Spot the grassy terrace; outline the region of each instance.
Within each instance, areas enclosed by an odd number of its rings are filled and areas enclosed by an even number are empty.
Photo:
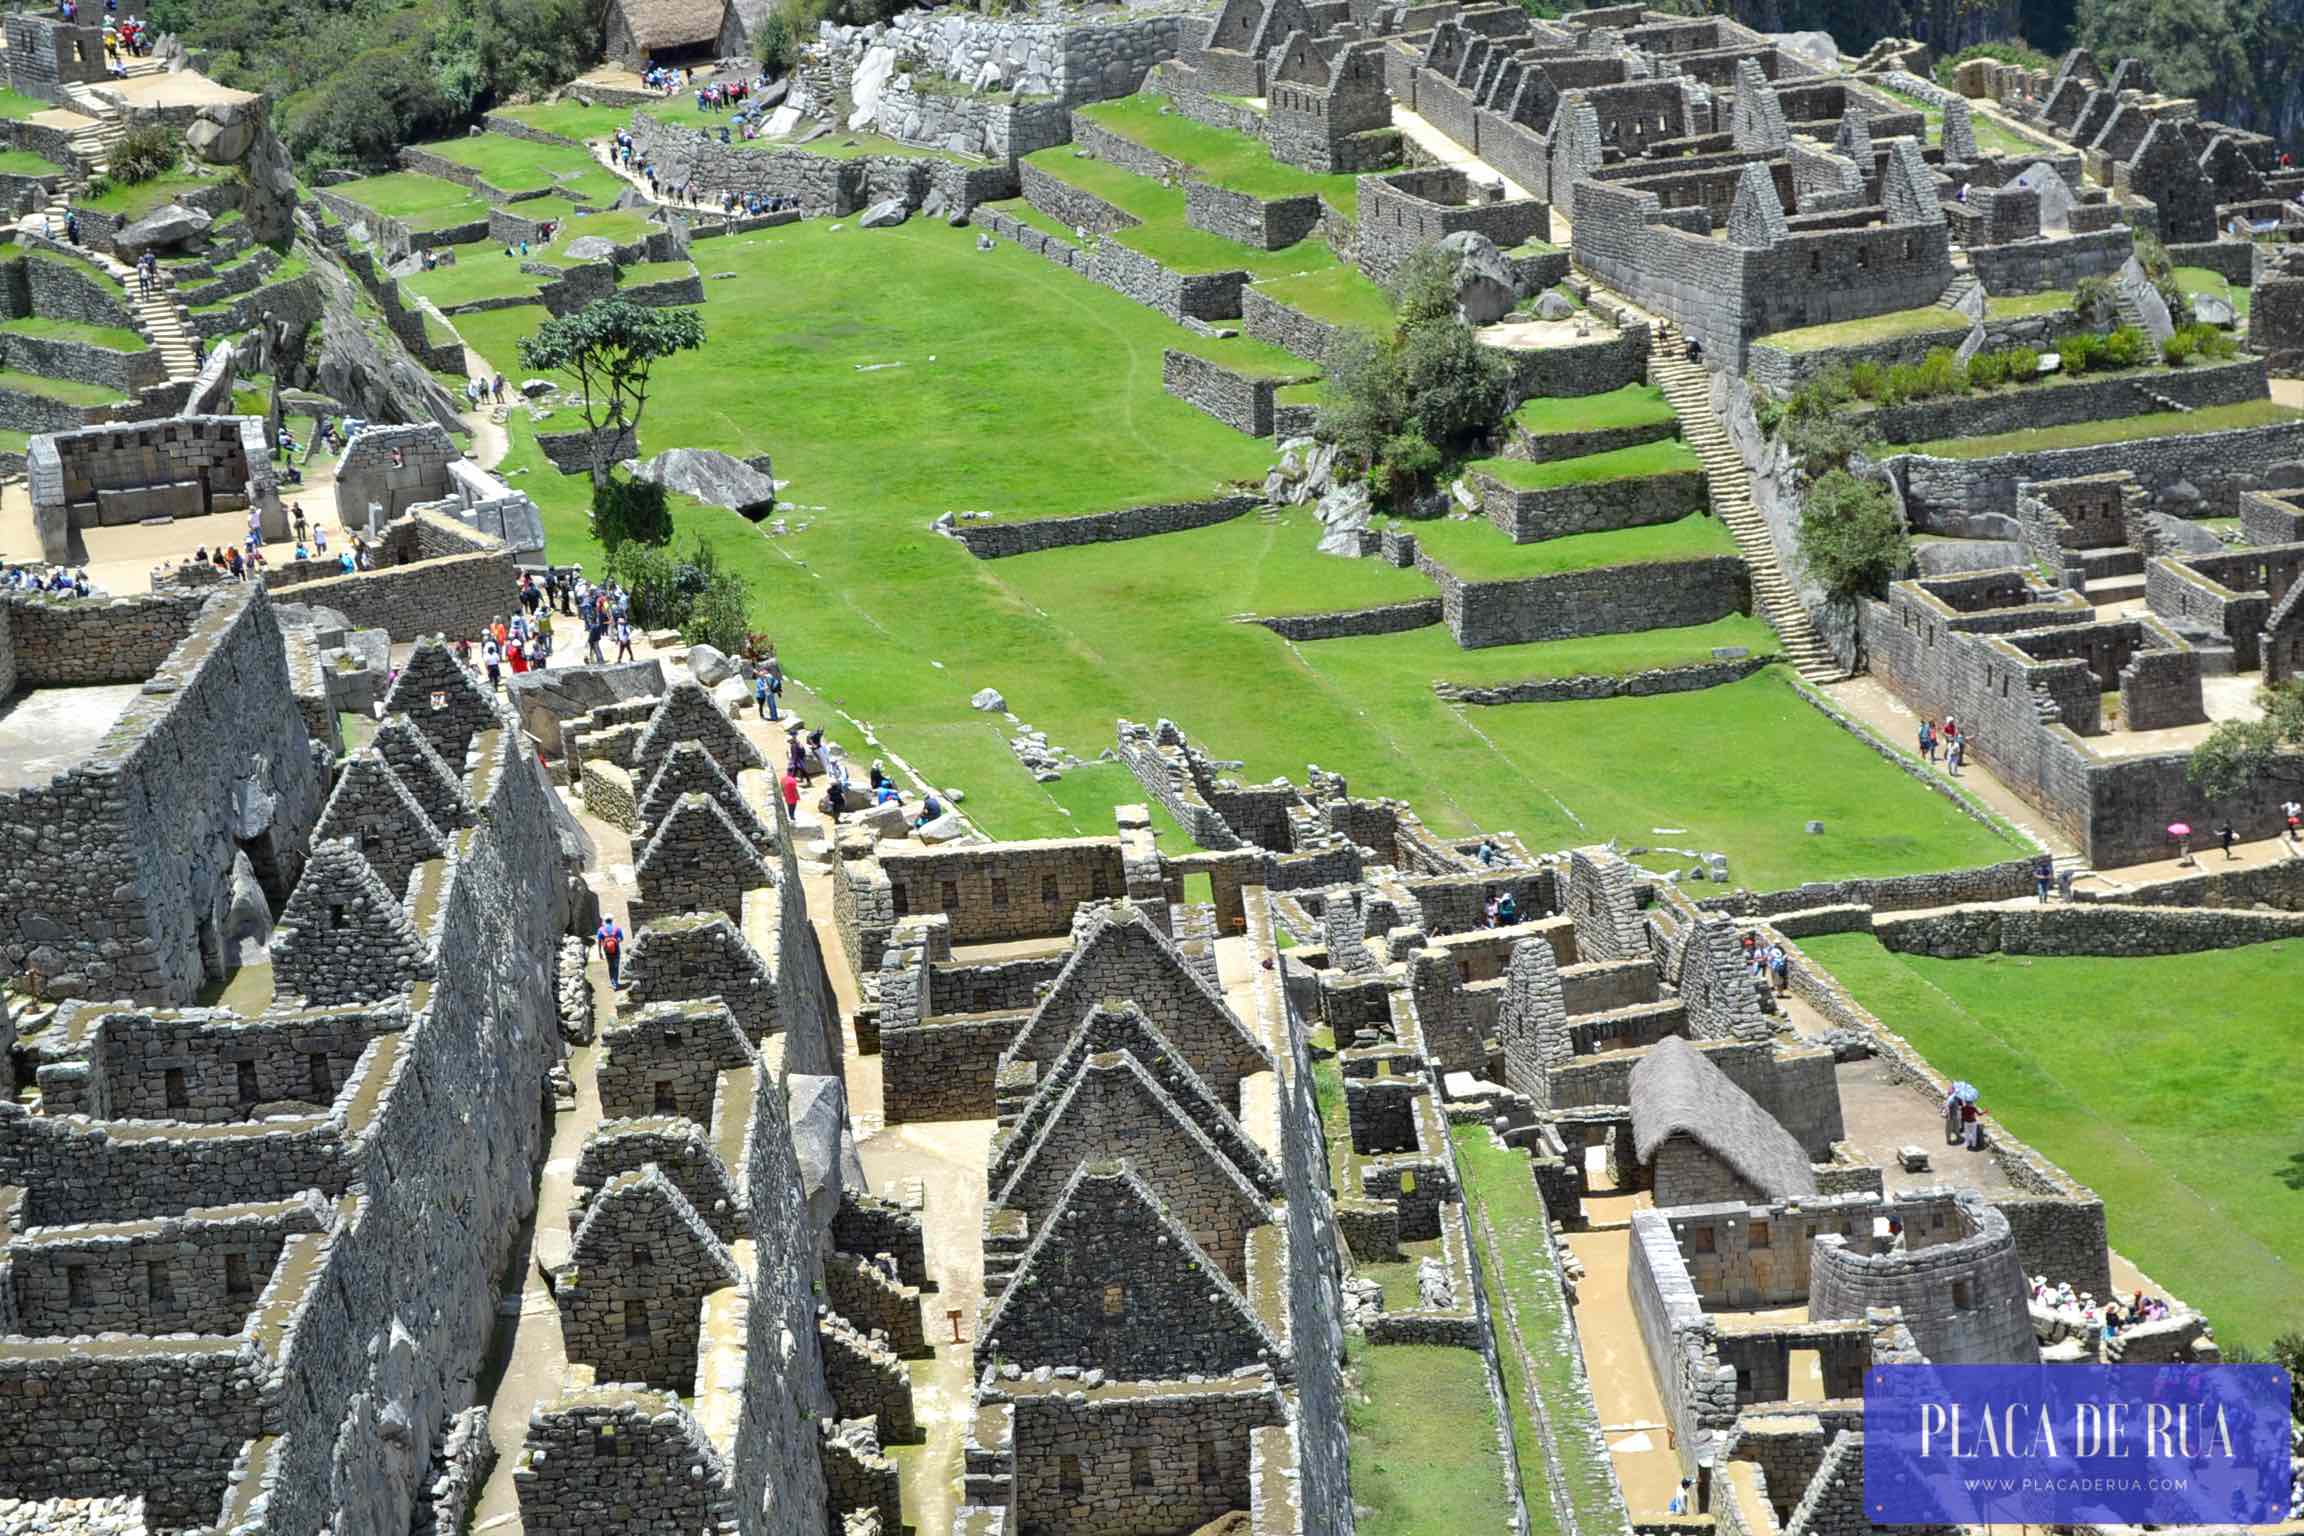
[[[55,109],[53,103],[31,96],[0,88],[0,120],[13,121],[23,121],[38,113]]]
[[[1559,1277],[1544,1206],[1534,1186],[1529,1156],[1498,1144],[1484,1126],[1459,1125],[1451,1131],[1473,1234],[1489,1286],[1523,1495],[1534,1531],[1559,1529],[1553,1517],[1554,1476],[1543,1448],[1549,1443],[1562,1466],[1565,1495],[1577,1530],[1608,1530],[1620,1521],[1612,1474],[1598,1443],[1593,1405],[1576,1378],[1580,1346]],[[1580,1430],[1572,1441],[1563,1432],[1574,1426]]]
[[[2174,435],[2271,425],[2304,419],[2304,413],[2269,400],[2255,400],[2182,412],[2160,412],[1980,437],[1933,441],[1915,445],[1905,451],[1947,458],[1974,459],[2012,453],[2098,445]]]
[[[1349,264],[1338,264],[1302,275],[1260,279],[1254,286],[1276,301],[1330,325],[1356,328],[1379,334],[1392,332],[1395,323],[1392,299],[1388,291]]]
[[[1308,642],[1299,647],[1313,668],[1370,688],[1428,691],[1434,678],[1458,685],[1485,687],[1522,679],[1621,674],[1711,661],[1714,648],[1740,646],[1761,655],[1778,653],[1781,642],[1763,619],[1732,614],[1709,624],[1549,642],[1462,650],[1441,624],[1392,636]]]
[[[1312,237],[1277,252],[1262,252],[1190,226],[1185,221],[1186,198],[1181,186],[1166,187],[1106,162],[1075,157],[1071,145],[1060,145],[1025,156],[1025,162],[1142,220],[1139,226],[1106,237],[1156,260],[1175,271],[1189,273],[1244,270],[1257,280],[1335,269],[1338,261],[1325,242]]]
[[[419,146],[424,152],[471,169],[492,186],[509,193],[555,188],[574,198],[600,206],[611,205],[627,185],[581,149],[492,134],[484,134]]]
[[[540,131],[579,141],[611,137],[630,120],[631,108],[618,106],[593,106],[571,101],[516,106],[497,109],[496,114]]]
[[[2249,286],[2232,284],[2221,274],[2211,269],[2185,266],[2175,268],[2173,274],[2183,292],[2189,295],[2205,293],[2225,299],[2232,304],[2239,319],[2244,322],[2249,318],[2252,290]]]
[[[1674,437],[1614,450],[1543,462],[1509,458],[1494,458],[1475,461],[1466,466],[1467,470],[1485,474],[1514,489],[1534,491],[1620,479],[1702,471],[1702,459],[1681,439]]]
[[[44,157],[26,150],[11,149],[0,152],[0,174],[28,177],[61,176],[65,174],[63,168]]]
[[[376,215],[403,221],[413,230],[422,231],[485,220],[489,206],[467,187],[438,178],[409,172],[392,172],[324,189]]]
[[[139,352],[147,349],[150,344],[146,338],[132,328],[93,325],[62,319],[27,316],[0,322],[0,333],[72,341],[119,352]]]
[[[125,295],[124,285],[107,270],[83,255],[50,248],[28,249],[26,253],[30,260],[48,262],[69,268],[76,275],[94,282],[116,294]]]
[[[113,215],[125,223],[141,218],[168,203],[215,185],[217,177],[183,173],[173,173],[135,184],[114,184],[99,196],[78,196],[73,199],[74,206]]]
[[[1513,415],[1514,424],[1532,435],[1587,432],[1649,426],[1676,420],[1676,413],[1656,385],[1635,382],[1601,394],[1573,397],[1537,397],[1524,402]]]
[[[2074,295],[2072,290],[2051,290],[2027,294],[1987,297],[1986,306],[1988,318],[1997,319],[2025,318],[2067,311],[2073,307]]]
[[[2128,958],[1998,956],[1953,961],[1891,952],[1866,934],[1803,940],[1804,947],[1940,1071],[1976,1082],[1987,1112],[2104,1198],[2112,1244],[2162,1286],[2205,1311],[2223,1340],[2260,1346],[2279,1331],[2304,1328],[2304,1037],[2295,1027],[2295,985],[2304,968],[2304,940],[2184,955]]]
[[[1956,346],[1969,328],[1965,318],[1950,310],[1932,305],[1850,320],[1777,332],[1757,338],[1755,344],[1796,352],[1851,346],[1934,332],[1943,332],[1946,346]]]
[[[707,283],[705,351],[657,372],[642,450],[681,444],[776,457],[793,531],[773,538],[731,512],[679,505],[679,543],[698,535],[751,584],[757,627],[773,633],[793,675],[943,783],[966,789],[969,813],[1000,838],[1100,834],[1142,788],[1117,764],[1090,764],[1042,786],[1016,765],[1000,722],[966,708],[975,688],[998,685],[1033,726],[1088,759],[1110,739],[1114,717],[1175,719],[1258,781],[1314,762],[1411,800],[1441,835],[1513,827],[1544,848],[1683,825],[1755,880],[1948,868],[2002,855],[1982,829],[1835,729],[1783,686],[1579,705],[1459,710],[1433,697],[1429,679],[1495,664],[1534,674],[1542,648],[1431,653],[1443,630],[1296,646],[1238,616],[1355,608],[1433,596],[1420,572],[1320,554],[1309,508],[1155,538],[979,562],[929,526],[944,511],[990,510],[1005,518],[1065,516],[1134,503],[1199,499],[1263,477],[1273,453],[1160,390],[1161,351],[1193,340],[1165,318],[1005,242],[978,252],[972,231],[920,220],[877,232],[813,221],[714,240],[709,267],[737,275]],[[586,482],[550,471],[520,410],[505,471],[541,503],[554,558],[600,562],[586,531]],[[493,367],[519,378],[513,345],[544,317],[532,306],[458,317],[458,330]],[[1820,800],[1807,763],[1845,791]],[[1596,768],[1582,738],[1599,733],[1611,744]],[[1833,817],[1823,837],[1800,831],[1807,816]],[[1658,762],[1692,763],[1683,775],[1656,774]],[[543,429],[576,425],[564,408]]]
[[[1168,110],[1166,98],[1149,92],[1081,108],[1081,114],[1098,126],[1184,165],[1190,177],[1265,200],[1314,195],[1347,218],[1357,218],[1357,177],[1312,173],[1274,160],[1264,142],[1247,134],[1207,125]]]
[[[1402,525],[1416,534],[1421,548],[1460,579],[1471,581],[1508,580],[1617,565],[1659,563],[1738,553],[1733,536],[1716,518],[1698,512],[1667,523],[1516,544],[1483,517],[1438,519]]]
[[[2015,157],[2047,155],[2058,151],[2058,147],[2011,128],[1981,111],[1972,108],[1970,118],[1978,149],[1983,153]],[[1926,120],[1925,136],[1941,144],[1943,111],[1919,97],[1895,90],[1876,80],[1867,80],[1867,84],[1908,107],[1922,112]]]
[[[0,390],[36,395],[75,405],[95,406],[115,404],[124,400],[121,392],[109,387],[9,370],[0,371]]]
[[[645,284],[677,279],[693,275],[696,269],[692,261],[682,259],[673,261],[633,263],[619,269],[620,284]]]
[[[1442,1533],[1494,1532],[1510,1529],[1508,1496],[1499,1461],[1496,1428],[1482,1355],[1442,1345],[1354,1345],[1350,1364],[1360,1388],[1348,1404],[1351,1482],[1361,1536],[1438,1536]]]

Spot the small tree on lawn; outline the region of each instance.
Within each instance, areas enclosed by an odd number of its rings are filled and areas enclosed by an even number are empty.
[[[2304,785],[2304,760],[2296,755],[2304,746],[2304,681],[2292,681],[2259,690],[2256,698],[2264,713],[2257,719],[2224,721],[2196,750],[2186,772],[2191,782],[2212,799],[2228,799],[2246,792],[2252,784],[2272,780]]]
[[[652,371],[658,361],[703,345],[704,326],[698,310],[653,308],[613,297],[597,300],[572,314],[551,318],[518,345],[519,360],[530,371],[561,371],[575,376],[582,394],[580,410],[587,426],[594,495],[594,533],[610,546],[626,537],[646,537],[663,523],[658,541],[670,534],[661,494],[649,499],[655,515],[634,504],[636,498],[611,483],[612,453],[627,429],[636,437],[647,401]]]

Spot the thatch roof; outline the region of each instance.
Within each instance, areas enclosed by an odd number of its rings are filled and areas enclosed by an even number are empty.
[[[1673,1135],[1684,1134],[1697,1141],[1767,1199],[1817,1193],[1812,1167],[1797,1139],[1701,1051],[1681,1037],[1669,1037],[1655,1045],[1633,1069],[1630,1080],[1632,1121],[1637,1155],[1642,1165],[1651,1162],[1658,1147]]]
[[[617,0],[634,44],[645,50],[673,49],[716,42],[721,34],[728,0]]]

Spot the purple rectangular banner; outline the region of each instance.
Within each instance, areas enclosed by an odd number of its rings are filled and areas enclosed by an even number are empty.
[[[2103,1524],[2174,1526],[2274,1524],[2287,1519],[2290,1493],[2289,1373],[2274,1365],[1885,1365],[1868,1370],[1865,1383],[1864,1486],[1866,1512],[1878,1525]]]

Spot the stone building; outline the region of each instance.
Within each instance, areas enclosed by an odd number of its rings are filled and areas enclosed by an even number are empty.
[[[726,0],[614,0],[607,10],[605,56],[636,72],[655,66],[671,66],[744,53],[744,33],[735,8]]]
[[[1807,1156],[1790,1133],[1683,1037],[1673,1036],[1658,1042],[1633,1069],[1629,1082],[1636,1156],[1649,1173],[1658,1206],[1677,1206],[1725,1200],[1762,1203],[1814,1193],[1818,1187]]]

